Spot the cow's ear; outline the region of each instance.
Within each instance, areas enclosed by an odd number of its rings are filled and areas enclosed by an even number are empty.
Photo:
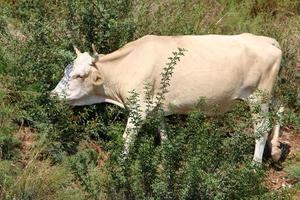
[[[75,53],[76,51],[77,56],[82,53],[80,51],[74,44],[73,46]]]
[[[98,71],[94,71],[93,73],[92,71],[92,83],[95,85],[101,85],[103,83],[104,79],[103,75]]]

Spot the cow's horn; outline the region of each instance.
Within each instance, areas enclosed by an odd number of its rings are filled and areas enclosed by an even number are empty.
[[[97,51],[96,50],[95,46],[92,42],[92,47],[94,55],[97,56],[99,55]]]
[[[74,49],[77,55],[81,54],[80,50],[75,46],[73,46]]]

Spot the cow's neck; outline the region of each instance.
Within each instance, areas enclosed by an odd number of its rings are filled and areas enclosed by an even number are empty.
[[[132,66],[127,66],[125,71],[123,64],[122,66],[122,62],[127,55],[130,51],[120,52],[116,52],[103,57],[97,62],[97,66],[103,75],[104,79],[103,89],[104,91],[105,98],[107,99],[106,102],[112,103],[118,105],[122,107],[124,107],[125,104],[127,100],[127,95],[129,89],[128,86],[130,82],[131,81],[124,79],[126,75],[130,69],[128,69]]]
[[[124,108],[124,103],[122,98],[119,93],[117,88],[113,84],[109,84],[111,83],[107,81],[103,84],[103,90],[104,102],[111,103],[123,108]]]
[[[99,93],[97,95],[98,97],[101,96],[101,102],[105,102],[114,104],[120,107],[124,108],[124,101],[121,93],[120,92],[120,87],[118,83],[113,80],[113,77],[115,77],[113,72],[109,70],[102,65],[100,71],[101,69],[101,74],[103,74],[104,80],[104,82],[101,88],[97,93]]]

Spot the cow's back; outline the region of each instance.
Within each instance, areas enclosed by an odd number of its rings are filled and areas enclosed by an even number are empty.
[[[161,76],[162,67],[164,67],[168,57],[170,56],[170,52],[175,51],[179,47],[187,50],[184,55],[175,67],[170,83],[169,91],[166,95],[165,103],[166,107],[166,111],[172,113],[168,108],[175,109],[175,112],[185,113],[201,98],[205,99],[207,104],[206,108],[209,115],[213,109],[223,112],[227,111],[234,100],[244,98],[250,95],[258,86],[265,73],[269,73],[269,68],[272,64],[272,58],[277,55],[272,54],[274,50],[270,43],[273,39],[269,40],[248,34],[241,34],[243,35],[231,36],[212,35],[202,36],[191,36],[161,37],[153,36],[153,41],[155,48],[156,62],[154,67],[156,67],[155,73],[156,83],[155,89],[159,87]]]

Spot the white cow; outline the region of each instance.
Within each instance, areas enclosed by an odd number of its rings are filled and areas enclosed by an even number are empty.
[[[130,91],[134,90],[140,94],[141,116],[145,118],[146,112],[144,90],[145,82],[151,85],[151,99],[155,99],[159,91],[162,70],[171,54],[179,48],[183,48],[187,50],[184,55],[175,67],[163,105],[163,109],[166,115],[177,113],[186,113],[193,107],[200,97],[204,97],[206,101],[206,106],[203,112],[208,115],[214,115],[216,105],[219,112],[225,112],[229,110],[233,102],[238,99],[249,100],[251,109],[258,103],[261,108],[261,112],[253,114],[255,121],[254,130],[261,135],[256,141],[254,156],[254,161],[261,162],[265,145],[268,137],[269,127],[269,122],[266,114],[269,108],[269,102],[274,84],[279,71],[282,54],[278,42],[272,38],[244,33],[244,34],[228,36],[223,35],[183,36],[160,36],[148,35],[129,43],[122,48],[110,54],[92,57],[86,52],[82,53],[75,48],[77,56],[73,64],[66,69],[64,77],[52,92],[60,98],[65,99],[72,105],[84,105],[107,102],[117,105],[123,108],[129,106]],[[124,135],[126,153],[130,145],[136,133],[132,119],[129,118]],[[272,155],[275,160],[279,159],[281,153],[278,140],[279,130],[278,124],[272,143]],[[264,97],[258,92],[263,90]]]

